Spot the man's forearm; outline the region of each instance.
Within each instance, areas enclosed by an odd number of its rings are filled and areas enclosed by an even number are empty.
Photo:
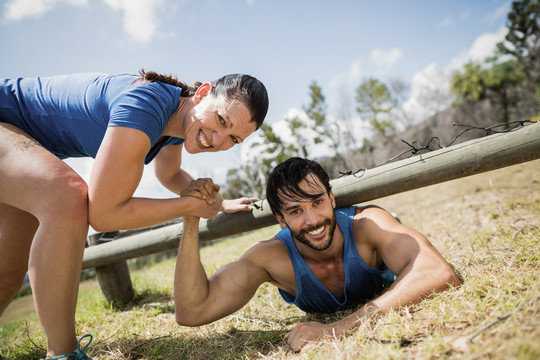
[[[199,247],[199,234],[198,230],[199,218],[189,217],[185,217],[183,224],[183,233],[179,248],[175,270],[174,289],[176,318],[178,323],[187,324],[191,322],[190,318],[196,316],[200,306],[208,296],[208,280],[203,266],[200,260]]]
[[[460,286],[459,280],[455,274],[449,267],[442,265],[438,268],[423,272],[413,272],[410,268],[402,278],[399,277],[385,293],[369,302],[353,313],[346,317],[334,323],[336,332],[340,334],[357,327],[364,321],[376,315],[385,313],[392,309],[396,309],[402,306],[412,305],[431,295],[436,292],[442,292],[450,286]]]

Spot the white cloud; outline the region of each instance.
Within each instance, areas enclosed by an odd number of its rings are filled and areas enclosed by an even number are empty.
[[[166,9],[178,9],[178,3],[172,3],[167,6],[168,0],[103,0],[111,9],[121,12],[123,27],[127,34],[137,41],[143,42],[147,42],[157,36],[171,36],[171,34],[158,34],[159,17],[156,12]],[[4,4],[3,11],[3,18],[5,21],[12,22],[18,21],[28,17],[37,18],[42,16],[46,13],[54,10],[58,5],[65,4],[76,6],[83,6],[88,5],[88,0],[9,0]]]
[[[112,9],[120,11],[123,13],[123,24],[125,32],[137,41],[146,42],[150,40],[157,35],[157,29],[158,17],[156,14],[157,10],[164,8],[165,0],[104,0]]]
[[[452,15],[448,15],[441,21],[437,24],[437,27],[442,28],[446,28],[455,27],[455,23]]]
[[[392,68],[395,63],[403,57],[403,53],[401,49],[397,48],[393,48],[386,51],[379,49],[373,49],[370,55],[370,59],[377,67],[381,67],[387,69]]]
[[[453,70],[460,69],[465,64],[470,61],[481,62],[486,58],[493,55],[497,43],[503,41],[508,29],[502,25],[496,33],[485,33],[476,38],[470,49],[466,49],[450,61],[446,68],[449,70]]]
[[[434,63],[430,64],[418,72],[414,75],[411,84],[411,95],[404,105],[405,111],[418,121],[422,120],[447,106],[451,100],[450,88],[450,79],[453,71],[460,70],[467,62],[472,61],[482,62],[487,57],[493,55],[497,43],[503,40],[507,30],[503,25],[496,33],[485,33],[476,38],[471,47],[464,50],[454,58],[443,68]]]
[[[287,119],[296,117],[303,121],[306,121],[307,117],[304,111],[294,108],[290,108],[282,119],[272,124],[271,125],[272,129],[276,135],[280,137],[284,144],[288,144],[293,143],[295,140],[285,119]],[[256,158],[260,158],[262,156],[272,156],[263,150],[267,147],[263,143],[261,134],[257,132],[256,136],[249,137],[251,138],[244,143],[241,152],[241,162],[245,164]],[[310,137],[310,134],[305,134],[306,138],[314,139],[314,136]],[[257,142],[260,146],[253,148],[251,147]]]
[[[498,19],[502,17],[506,17],[509,11],[509,3],[505,3],[505,4],[501,6],[496,9],[491,13],[489,13],[486,17],[490,22],[494,22],[498,20]]]
[[[40,17],[47,12],[51,10],[56,6],[63,3],[75,6],[82,6],[87,4],[87,0],[8,0],[4,5],[4,13],[3,18],[7,21],[11,21],[15,22],[27,17],[39,18]]]
[[[451,72],[449,70],[440,68],[437,64],[433,63],[421,70],[414,75],[411,84],[411,97],[404,103],[403,107],[406,113],[410,115],[415,121],[421,121],[428,117],[445,108],[450,104],[450,93],[449,89]]]
[[[339,73],[333,75],[329,83],[330,90],[327,96],[329,102],[335,101],[336,94],[344,88],[349,89],[353,91],[354,86],[361,81],[363,76],[365,76],[366,72],[364,69],[364,62],[360,59],[352,61],[349,67],[348,72]]]

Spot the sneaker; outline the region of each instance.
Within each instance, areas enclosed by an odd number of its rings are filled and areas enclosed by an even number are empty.
[[[90,357],[85,354],[85,351],[88,347],[92,341],[93,337],[89,334],[87,334],[80,338],[77,344],[77,349],[70,353],[65,355],[56,356],[51,359],[52,360],[57,359],[78,360],[92,360]],[[83,349],[80,348],[81,342],[85,337],[89,337],[89,341],[88,342],[84,347]],[[44,360],[48,360],[46,359],[41,359]]]

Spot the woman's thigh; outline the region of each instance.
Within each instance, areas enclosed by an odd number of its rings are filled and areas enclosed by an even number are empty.
[[[37,217],[41,221],[41,217],[48,217],[51,212],[60,211],[70,206],[79,207],[81,211],[87,211],[81,203],[86,195],[86,184],[70,167],[42,146],[22,130],[10,124],[0,122],[0,202],[27,212]]]

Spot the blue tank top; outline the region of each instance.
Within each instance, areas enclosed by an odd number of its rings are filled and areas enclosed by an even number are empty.
[[[344,236],[343,263],[345,275],[344,292],[344,299],[341,303],[332,294],[315,276],[297,249],[289,229],[284,229],[275,236],[285,244],[293,266],[296,282],[296,297],[279,288],[279,292],[285,301],[295,305],[305,312],[312,313],[331,313],[346,308],[367,302],[379,294],[396,279],[394,275],[385,265],[383,271],[369,267],[359,255],[353,235],[353,220],[356,208],[355,206],[334,210],[337,223]]]
[[[142,131],[149,136],[152,147],[145,159],[145,164],[149,163],[157,154],[161,148],[167,145],[184,143],[182,138],[166,137],[159,141],[169,118],[178,108],[181,88],[158,82],[152,83],[132,82],[138,77],[134,75],[113,75],[90,73],[45,77],[10,79],[0,79],[0,122],[8,122],[18,127],[26,132],[59,158],[76,157],[95,157],[108,126],[121,126],[134,128]]]

